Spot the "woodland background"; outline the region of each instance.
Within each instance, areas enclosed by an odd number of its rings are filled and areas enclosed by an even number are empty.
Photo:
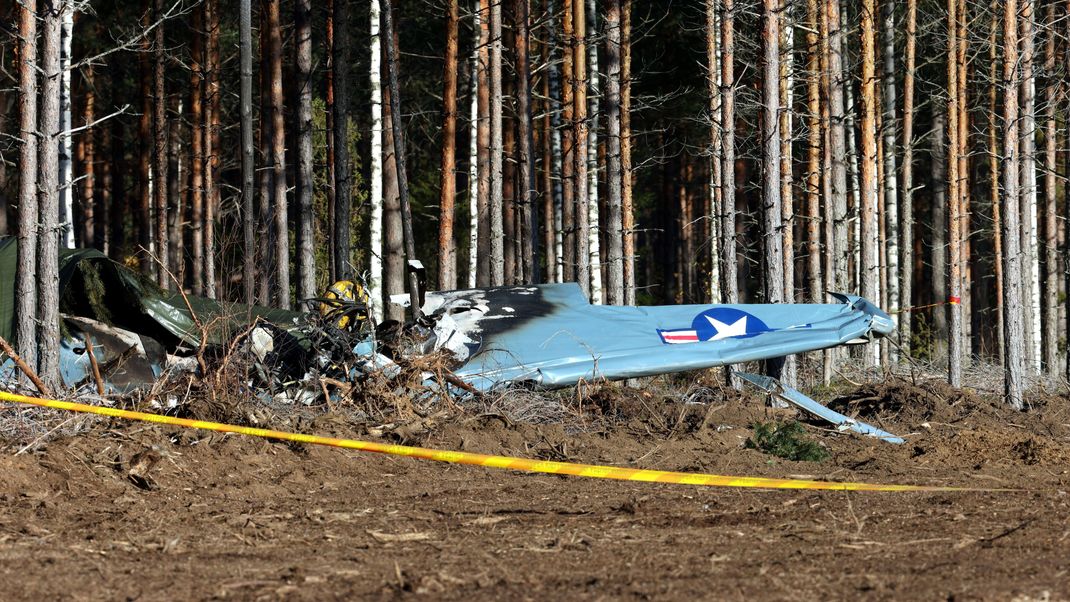
[[[59,332],[55,255],[61,246],[96,247],[167,288],[230,300],[296,308],[336,279],[360,277],[381,313],[385,296],[406,291],[405,254],[425,260],[431,282],[442,288],[577,280],[594,303],[823,302],[828,290],[862,294],[894,314],[901,330],[898,344],[873,345],[862,360],[877,367],[916,358],[945,365],[952,385],[962,385],[963,363],[994,363],[1004,367],[1008,403],[1019,408],[1031,376],[1067,374],[1067,215],[1070,1],[608,0],[154,0],[150,2],[0,1],[0,233],[19,237],[19,352],[54,380]],[[834,351],[820,361],[825,380],[848,355]]]

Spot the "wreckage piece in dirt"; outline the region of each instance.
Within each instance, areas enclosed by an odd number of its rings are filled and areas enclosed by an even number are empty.
[[[292,311],[220,302],[206,298],[164,291],[142,276],[94,249],[73,249],[60,252],[60,308],[62,320],[61,375],[68,388],[87,382],[91,369],[86,342],[88,336],[108,392],[123,391],[153,382],[166,367],[166,353],[190,353],[199,347],[223,344],[258,318],[282,327],[293,328],[300,314]],[[0,337],[11,341],[14,331],[14,306],[17,245],[13,237],[0,238]],[[11,361],[0,364],[0,379],[9,376],[14,369]]]
[[[575,283],[427,293],[423,311],[432,322],[439,346],[452,350],[461,363],[454,374],[476,389],[486,391],[507,385],[528,383],[549,388],[569,386],[584,380],[615,380],[694,370],[780,357],[854,343],[863,343],[895,331],[891,318],[870,302],[860,297],[833,293],[835,303],[824,304],[689,305],[644,307],[591,305]]]

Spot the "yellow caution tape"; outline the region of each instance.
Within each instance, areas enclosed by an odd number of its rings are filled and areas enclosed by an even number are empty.
[[[972,491],[976,489],[936,486],[894,485],[777,478],[727,476],[709,474],[677,472],[537,460],[361,441],[246,427],[214,422],[178,418],[169,416],[18,395],[0,391],[0,400],[51,408],[175,426],[342,448],[458,464],[464,464],[521,471],[593,478],[708,486],[747,488],[870,491],[903,492]]]

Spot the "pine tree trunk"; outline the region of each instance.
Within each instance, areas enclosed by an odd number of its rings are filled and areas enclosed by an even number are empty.
[[[204,264],[205,296],[214,299],[223,295],[217,289],[216,251],[215,238],[216,217],[220,200],[221,104],[221,63],[219,55],[220,21],[218,0],[205,0],[206,27],[208,28],[208,40],[206,52],[205,97],[206,102],[204,139],[205,157],[204,241]]]
[[[821,16],[817,0],[807,0],[807,93],[807,164],[805,185],[807,214],[807,262],[809,277],[808,300],[813,303],[819,303],[823,297],[822,286],[824,281],[822,267],[821,214],[822,148],[823,144],[821,110],[821,62],[819,36]]]
[[[146,36],[141,42],[138,55],[139,95],[141,102],[141,113],[138,121],[137,150],[138,172],[138,217],[137,222],[139,267],[142,273],[148,277],[153,275],[156,266],[153,262],[150,255],[153,249],[152,196],[153,119],[151,49],[150,39]],[[146,28],[151,15],[146,0],[144,19]]]
[[[203,232],[204,176],[204,89],[204,46],[203,42],[204,22],[203,6],[193,10],[192,16],[190,76],[190,120],[191,124],[190,201],[190,234],[192,262],[190,284],[194,295],[203,295],[204,285],[204,239]]]
[[[624,299],[625,305],[636,305],[635,244],[635,227],[632,188],[631,93],[631,24],[632,0],[623,0],[621,15],[621,68],[620,79],[622,88],[620,109],[621,115],[621,177],[622,233],[623,243],[622,248]],[[714,262],[719,259],[715,255]]]
[[[876,8],[874,0],[864,0],[861,12],[861,94],[862,110],[861,133],[862,150],[860,187],[861,195],[860,207],[861,281],[862,296],[876,303],[880,303],[878,246],[877,179],[876,100],[875,13]],[[870,366],[877,366],[879,358],[879,346],[871,345],[866,354]]]
[[[37,192],[37,171],[38,152],[37,121],[38,117],[37,0],[23,0],[18,6],[18,34],[19,120],[18,131],[21,142],[19,153],[19,186],[17,200],[17,237],[18,259],[16,267],[15,302],[15,336],[18,353],[29,366],[36,368],[38,363],[36,327],[37,303],[37,248],[39,232],[38,222],[39,216]]]
[[[478,243],[476,281],[477,285],[482,287],[491,285],[491,265],[493,232],[491,226],[491,171],[490,80],[490,47],[491,43],[490,22],[490,0],[480,0],[479,19],[479,59],[477,83],[478,100],[477,165],[478,172],[477,211],[479,218],[479,239]]]
[[[390,296],[404,293],[405,286],[404,247],[397,165],[394,156],[396,151],[392,133],[394,115],[392,105],[392,93],[388,84],[382,87],[383,101],[383,273],[384,271],[383,290],[385,313],[387,319],[402,321],[405,316],[403,308],[389,302]],[[392,43],[390,38],[386,36],[385,28],[381,28],[380,35],[382,42],[382,67],[386,68],[387,45]],[[380,0],[382,9],[386,11],[386,3]]]
[[[843,37],[841,27],[839,0],[827,0],[828,44],[828,66],[830,74],[829,91],[829,112],[830,126],[829,139],[831,160],[831,198],[825,201],[831,205],[833,236],[830,247],[834,259],[829,269],[834,292],[848,290],[848,255],[850,250],[848,244],[847,175],[847,155],[845,121],[845,89],[843,59]]]
[[[351,189],[351,166],[349,154],[349,39],[349,0],[334,0],[332,19],[333,29],[333,42],[332,54],[334,99],[333,108],[334,174],[334,209],[333,254],[338,278],[345,281],[354,276],[351,247],[350,216],[352,210]],[[369,292],[374,307],[380,307],[381,299],[372,294],[376,291],[374,271]],[[370,202],[374,210],[377,205],[373,187]],[[373,128],[372,137],[373,155],[376,142],[376,133]],[[372,157],[373,183],[375,179],[374,169],[376,158]],[[377,0],[372,0],[372,12],[377,7]],[[372,36],[372,47],[376,45],[378,37]],[[373,74],[373,95],[376,89],[376,79]],[[373,57],[371,66],[374,71],[376,65]],[[372,254],[379,251],[372,245]],[[375,222],[373,217],[373,232]]]
[[[252,106],[252,51],[251,28],[251,0],[241,0],[239,20],[240,54],[240,94],[239,98],[241,127],[241,193],[243,236],[243,298],[247,304],[255,303],[255,282],[256,248],[255,235],[256,219],[253,190],[255,173],[253,137]],[[201,120],[194,120],[194,128],[200,130],[202,138],[204,134]],[[198,250],[201,241],[194,242],[195,252],[203,256],[203,250]],[[193,194],[201,196],[203,203],[203,192],[195,187]],[[194,271],[201,271],[196,255]],[[196,159],[192,169],[198,169],[201,162]],[[194,220],[194,228],[200,229],[199,220]],[[199,39],[199,35],[195,33],[195,39]]]
[[[81,150],[81,162],[83,169],[81,192],[82,221],[81,246],[103,249],[103,239],[97,240],[96,231],[98,226],[97,221],[100,217],[95,201],[96,187],[96,131],[92,125],[95,119],[95,108],[94,69],[93,65],[88,65],[83,72],[85,86],[82,124],[85,129],[79,142]]]
[[[186,167],[183,162],[183,141],[182,130],[184,118],[184,103],[179,94],[171,94],[167,101],[169,105],[169,115],[166,120],[167,136],[167,192],[166,196],[167,212],[167,219],[166,223],[169,261],[168,268],[172,275],[168,278],[175,289],[185,289],[185,270],[183,237],[184,207],[182,192],[182,183]]]
[[[1000,151],[998,143],[999,123],[997,108],[998,93],[1000,85],[1000,67],[997,40],[999,25],[998,5],[994,0],[989,39],[989,57],[990,65],[989,72],[988,135],[989,195],[992,209],[994,258],[993,263],[995,275],[998,357],[999,366],[1003,366],[1006,350],[1004,335],[1004,308],[1003,246],[1000,177]]]
[[[958,0],[948,0],[948,29],[949,49],[947,57],[948,83],[948,165],[949,194],[947,195],[949,224],[948,246],[949,252],[949,348],[948,365],[949,383],[954,387],[961,386],[962,369],[961,360],[963,351],[961,299],[961,243],[959,227],[960,221],[959,211],[960,185],[959,159],[962,149],[959,138],[959,99],[957,90],[958,74],[958,61],[957,57],[958,41],[957,8]]]
[[[517,204],[520,210],[522,239],[521,244],[522,260],[518,262],[523,269],[524,283],[529,284],[540,282],[538,244],[538,193],[535,182],[535,158],[532,120],[531,77],[528,52],[530,36],[529,0],[515,0],[513,15],[517,87],[516,91],[517,131],[518,197]]]
[[[447,6],[446,29],[446,45],[444,65],[442,145],[440,175],[440,208],[438,250],[439,290],[451,290],[456,288],[456,262],[454,236],[454,223],[456,188],[456,149],[457,93],[458,78],[457,69],[459,34],[459,11],[458,0],[449,0]]]
[[[258,254],[259,276],[258,297],[261,305],[271,306],[275,275],[273,267],[275,246],[273,240],[272,216],[273,204],[273,178],[271,142],[273,125],[270,86],[270,52],[269,29],[266,24],[267,11],[264,0],[261,1],[259,37],[260,59],[259,79],[260,101],[258,139],[258,148],[263,164],[259,171],[258,194]],[[206,147],[210,146],[210,142],[206,142]]]
[[[575,143],[575,86],[574,52],[575,36],[573,19],[574,15],[573,4],[584,0],[564,0],[562,11],[562,44],[563,48],[562,71],[563,88],[562,95],[563,117],[562,132],[562,179],[563,185],[561,230],[563,234],[562,249],[562,281],[577,281],[577,262],[576,241],[577,237],[576,220],[576,176],[575,172],[576,164],[575,155],[577,151]]]
[[[1005,351],[1004,370],[1005,396],[1007,404],[1018,411],[1024,407],[1024,381],[1026,369],[1023,311],[1020,211],[1019,194],[1019,172],[1021,168],[1019,154],[1019,117],[1018,96],[1020,83],[1017,28],[1018,0],[1004,0],[1003,49],[1003,141],[1001,163],[1003,187],[1003,240],[1004,302],[1003,306]]]
[[[735,137],[735,75],[734,71],[735,55],[734,29],[735,15],[735,0],[723,0],[721,26],[722,50],[721,78],[722,92],[721,121],[723,129],[722,142],[722,190],[721,226],[720,231],[722,235],[721,248],[722,302],[726,304],[739,303],[736,250],[737,240],[736,232]]]
[[[280,0],[267,0],[267,26],[270,51],[269,60],[270,95],[272,127],[271,134],[271,154],[273,170],[273,191],[272,196],[274,203],[273,219],[275,251],[275,274],[276,306],[287,309],[291,308],[290,297],[290,274],[286,160],[285,151],[285,123],[283,97],[282,58],[282,39],[280,19]]]
[[[1041,293],[1039,273],[1037,190],[1035,79],[1033,67],[1035,48],[1034,19],[1035,0],[1022,0],[1020,14],[1017,20],[1020,39],[1020,57],[1022,73],[1019,88],[1021,102],[1020,151],[1021,172],[1020,179],[1020,222],[1024,262],[1022,267],[1025,286],[1024,290],[1026,315],[1025,332],[1027,367],[1034,375],[1040,373],[1041,349]]]
[[[1057,190],[1058,186],[1058,137],[1056,109],[1060,100],[1059,81],[1056,69],[1056,6],[1052,2],[1048,7],[1047,30],[1044,69],[1046,75],[1045,98],[1045,138],[1044,198],[1045,202],[1044,237],[1045,261],[1043,335],[1043,366],[1047,374],[1057,375],[1059,370],[1059,324],[1058,315],[1059,303]]]
[[[913,301],[913,250],[914,240],[913,229],[914,225],[913,208],[913,162],[914,142],[913,135],[914,113],[914,94],[916,58],[917,0],[908,0],[907,7],[905,60],[903,94],[903,110],[902,133],[903,156],[902,167],[900,236],[899,285],[900,307],[912,306]],[[898,313],[900,346],[909,353],[912,340],[912,311]]]
[[[297,217],[297,294],[299,301],[316,297],[316,279],[313,196],[313,175],[312,56],[312,13],[311,0],[296,0],[295,5],[295,61],[298,93],[296,117],[297,125],[296,203]],[[305,309],[303,301],[298,307]]]
[[[710,127],[711,164],[709,190],[710,222],[709,229],[710,251],[710,298],[713,303],[721,302],[722,288],[720,262],[721,244],[720,221],[717,216],[723,203],[722,175],[723,163],[721,108],[721,51],[719,17],[717,8],[718,0],[705,0],[706,18],[706,47],[707,71],[706,78]]]
[[[61,385],[59,366],[60,337],[58,252],[60,244],[60,231],[58,221],[60,196],[58,170],[60,126],[60,87],[61,5],[49,0],[41,8],[41,104],[37,132],[40,137],[37,181],[39,214],[38,219],[39,227],[37,257],[37,349],[38,375],[53,391]]]
[[[575,255],[576,263],[575,278],[585,295],[590,299],[591,295],[590,285],[591,281],[589,245],[588,149],[588,122],[587,90],[588,84],[586,38],[586,13],[584,0],[573,0],[572,5],[573,47],[573,76],[572,80],[573,98],[573,120],[574,204]]]
[[[794,205],[793,146],[794,112],[794,31],[795,25],[792,0],[781,0],[778,12],[781,20],[779,46],[779,104],[781,199],[783,242],[783,277],[784,301],[795,302]]]
[[[494,286],[505,285],[505,242],[503,204],[503,149],[502,41],[502,29],[501,0],[491,0],[489,10],[489,110],[490,154],[489,177],[490,185],[488,202],[490,241],[490,262],[489,285]]]
[[[762,162],[763,254],[763,266],[765,290],[765,303],[780,303],[784,302],[783,231],[781,200],[781,140],[779,111],[780,103],[780,55],[779,0],[763,0],[762,20],[763,24],[762,37],[763,58],[762,81],[762,139],[763,143]]]

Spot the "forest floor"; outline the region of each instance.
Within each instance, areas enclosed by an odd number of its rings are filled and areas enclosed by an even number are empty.
[[[1033,397],[1033,411],[1012,413],[992,399],[948,389],[934,380],[914,383],[898,379],[845,391],[833,404],[909,439],[898,446],[807,425],[807,433],[831,453],[823,462],[790,462],[743,446],[755,423],[792,417],[791,411],[768,409],[760,399],[689,385],[690,404],[656,389],[595,388],[567,419],[543,424],[517,422],[498,412],[456,408],[414,428],[381,437],[432,447],[559,460],[724,474],[1021,489],[996,492],[889,493],[742,490],[610,481],[518,473],[93,418],[70,435],[49,438],[23,453],[0,454],[0,600],[162,599],[579,599],[598,598],[717,599],[953,599],[1045,600],[1070,598],[1070,405],[1066,397]],[[272,419],[272,427],[371,439],[384,431],[357,424],[342,414],[324,411],[310,417]],[[161,458],[140,487],[127,476],[135,455],[150,450]]]

